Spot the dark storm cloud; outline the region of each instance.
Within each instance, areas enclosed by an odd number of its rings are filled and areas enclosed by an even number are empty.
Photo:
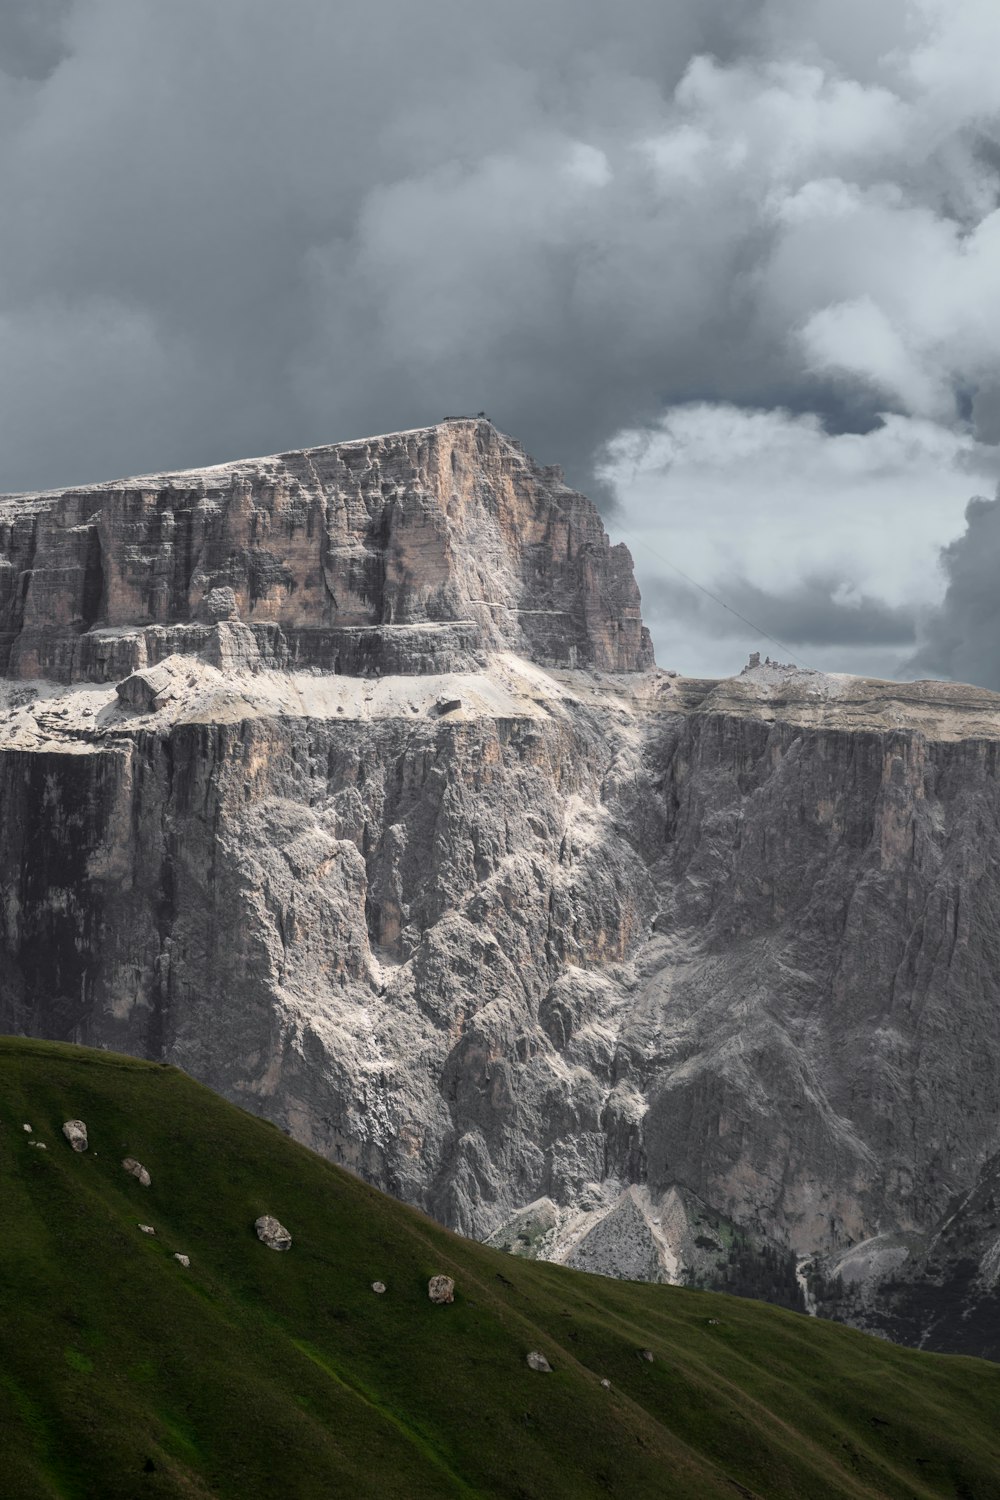
[[[590,134],[642,132],[657,120],[692,54],[712,47],[724,56],[740,37],[740,7],[727,0],[670,8],[643,0],[624,3],[397,4],[292,0],[286,5],[193,0],[79,0],[65,9],[47,6],[30,28],[6,10],[6,57],[12,71],[44,72],[58,51],[62,63],[33,89],[7,87],[0,103],[4,142],[0,173],[1,482],[5,488],[93,477],[126,468],[202,460],[430,421],[447,412],[481,409],[583,474],[590,451],[626,417],[657,403],[655,357],[618,393],[599,354],[602,328],[587,318],[576,333],[573,280],[595,273],[586,227],[585,182],[565,221],[555,223],[544,200]],[[432,264],[448,277],[426,285]]]
[[[48,76],[65,54],[61,38],[61,29],[72,0],[22,0],[0,0],[0,69],[10,77],[39,80]]]
[[[965,532],[942,550],[940,560],[948,585],[940,608],[930,613],[923,625],[921,648],[907,665],[913,675],[950,678],[1000,690],[1000,593],[997,582],[1000,559],[1000,498],[975,497],[967,504]]]
[[[748,622],[763,635],[798,648],[814,646],[880,646],[903,647],[916,643],[916,625],[912,610],[904,607],[890,607],[881,600],[857,593],[846,578],[809,575],[783,593],[766,590],[743,578],[728,577],[712,582],[711,596],[682,580],[661,580],[644,590],[644,611],[655,622],[662,615],[690,624],[707,636],[743,640],[747,635]]]
[[[818,417],[828,434],[877,432],[883,414],[954,435],[971,419],[987,443],[1000,434],[1000,217],[1000,83],[994,63],[1000,32],[995,0],[618,0],[430,0],[419,6],[396,0],[169,0],[0,0],[0,489],[35,487],[217,460],[411,425],[483,409],[542,459],[562,462],[572,482],[629,498],[600,456],[624,432],[652,431],[676,406],[700,401],[729,427],[728,408]],[[815,553],[787,552],[787,588],[753,575],[753,586],[794,603],[823,560],[822,533],[837,503],[804,485],[795,505],[816,511]],[[853,574],[866,604],[823,602],[808,629],[887,628],[870,570]],[[781,565],[784,527],[776,525],[770,563]]]
[[[37,7],[4,6],[9,67],[45,76],[29,88],[21,76],[1,96],[0,459],[5,487],[84,479],[129,468],[197,461],[433,420],[445,413],[481,409],[583,481],[595,450],[618,430],[691,396],[831,411],[861,424],[908,392],[934,400],[915,352],[889,347],[876,309],[809,320],[863,287],[883,228],[868,222],[853,280],[817,263],[817,228],[802,204],[789,216],[764,207],[847,165],[858,192],[901,171],[899,136],[907,106],[876,80],[876,59],[900,29],[900,6],[763,3],[566,0],[425,4],[171,0],[51,0]],[[844,374],[843,338],[870,346],[891,390]],[[921,211],[934,223],[940,195],[929,167]],[[832,63],[788,62],[822,52]]]

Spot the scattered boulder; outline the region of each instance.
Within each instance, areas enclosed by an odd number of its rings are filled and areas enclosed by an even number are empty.
[[[121,705],[136,712],[145,714],[158,711],[174,696],[176,689],[175,675],[168,664],[160,663],[154,666],[137,670],[116,685],[116,693]]]
[[[187,1268],[190,1266],[190,1258],[185,1254],[179,1253],[175,1253],[173,1257],[182,1267]]]
[[[263,1244],[274,1251],[287,1251],[291,1246],[292,1238],[288,1230],[275,1217],[268,1215],[261,1215],[255,1222],[254,1227],[258,1237]]]
[[[611,1384],[610,1380],[606,1378],[602,1378],[600,1383],[603,1388],[607,1389],[611,1389]]]
[[[25,1132],[29,1134],[33,1132],[33,1128],[30,1124],[26,1123],[22,1127]]]
[[[454,1303],[455,1284],[453,1279],[444,1275],[435,1275],[428,1281],[428,1296],[432,1303],[439,1305]]]
[[[62,1132],[74,1151],[80,1153],[87,1151],[88,1147],[88,1134],[86,1125],[82,1120],[75,1119],[66,1121],[62,1127]]]
[[[552,1373],[552,1368],[544,1354],[537,1350],[533,1350],[527,1354],[526,1361],[529,1367],[536,1372],[545,1373]]]
[[[375,1281],[370,1285],[373,1292],[380,1295],[386,1293],[386,1284],[381,1281]]]
[[[649,1362],[654,1362],[654,1355],[652,1351],[648,1349],[643,1349],[640,1353],[641,1358]]]
[[[719,1319],[714,1318],[710,1318],[706,1321],[708,1321],[709,1326],[719,1326]]]
[[[149,1187],[151,1183],[150,1173],[135,1159],[131,1157],[127,1157],[122,1162],[122,1166],[125,1171],[132,1175],[145,1187]]]
[[[461,698],[455,698],[451,699],[439,698],[435,704],[433,712],[439,717],[447,715],[462,708],[462,702]]]
[[[33,1140],[28,1142],[28,1145],[37,1149],[47,1150],[47,1147],[45,1143]]]
[[[156,1232],[154,1226],[143,1224],[139,1224],[138,1226],[141,1232],[147,1235],[155,1235]]]

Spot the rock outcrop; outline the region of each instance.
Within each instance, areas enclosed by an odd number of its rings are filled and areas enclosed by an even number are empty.
[[[785,1299],[789,1281],[809,1297],[863,1241],[899,1235],[909,1262],[999,1151],[1000,697],[961,685],[871,683],[760,663],[724,683],[689,681],[653,668],[627,552],[609,545],[596,510],[483,422],[453,422],[434,429],[206,470],[0,504],[4,678],[0,689],[0,1027],[168,1060],[452,1227],[607,1272],[723,1284]]]

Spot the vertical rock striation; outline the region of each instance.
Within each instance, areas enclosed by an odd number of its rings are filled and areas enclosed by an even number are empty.
[[[0,671],[16,678],[105,681],[178,652],[201,652],[220,617],[242,621],[246,636],[273,666],[316,666],[329,671],[385,670],[403,672],[482,665],[484,652],[508,648],[547,664],[629,671],[653,665],[627,548],[611,547],[593,504],[566,488],[557,469],[539,467],[485,421],[462,421],[400,434],[171,475],[156,475],[43,495],[0,498]]]

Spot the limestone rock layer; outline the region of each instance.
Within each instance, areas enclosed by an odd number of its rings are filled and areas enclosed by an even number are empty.
[[[891,1313],[879,1276],[918,1277],[963,1194],[976,1263],[962,1284],[995,1297],[997,1256],[987,1191],[1000,1145],[1000,697],[961,685],[877,683],[760,665],[724,683],[686,681],[652,666],[627,551],[610,547],[595,510],[484,423],[467,422],[252,463],[2,502],[4,677],[0,695],[0,1027],[172,1061],[322,1152],[461,1231],[607,1273],[712,1282],[808,1302],[919,1339],[918,1322]],[[838,1270],[865,1293],[836,1296]]]
[[[105,681],[177,653],[204,651],[220,619],[242,621],[243,634],[269,665],[408,672],[482,665],[485,652],[508,647],[544,663],[628,671],[653,664],[627,548],[610,546],[594,505],[566,488],[557,469],[540,469],[486,421],[453,421],[427,429],[170,475],[155,475],[42,495],[0,498],[0,670],[13,677]]]

